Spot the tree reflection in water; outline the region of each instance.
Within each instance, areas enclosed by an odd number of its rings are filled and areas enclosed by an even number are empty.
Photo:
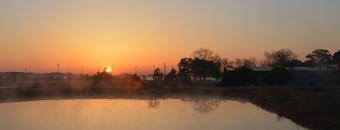
[[[160,104],[160,99],[154,98],[152,98],[148,100],[148,108],[151,109],[155,109],[159,108]]]
[[[194,110],[200,113],[208,113],[216,109],[220,105],[221,101],[221,99],[208,97],[206,96],[202,97],[189,97],[182,99],[182,101],[187,102],[189,102],[192,106]]]

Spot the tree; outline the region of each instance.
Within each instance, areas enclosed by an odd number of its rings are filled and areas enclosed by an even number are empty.
[[[233,64],[235,63],[231,61],[230,61],[226,58],[222,58],[221,60],[221,64],[222,70],[227,69],[228,70],[232,70],[234,68]]]
[[[209,61],[202,59],[195,58],[192,62],[191,69],[191,71],[193,75],[195,78],[199,78],[199,80],[205,80],[207,76],[208,77],[212,77],[216,78],[216,79],[220,77],[221,73],[220,74],[221,63],[219,62]]]
[[[253,85],[257,84],[256,76],[253,71],[249,68],[245,67],[239,67],[234,70],[230,71],[224,70],[223,76],[222,79],[222,85],[225,86],[240,86]]]
[[[177,72],[173,67],[167,75],[166,73],[165,79],[166,83],[168,83],[172,84],[176,83],[178,79]]]
[[[107,73],[105,70],[105,68],[103,72],[99,72],[99,71],[93,76],[93,80],[95,83],[102,82],[109,82],[112,80],[112,76],[111,73]]]
[[[153,78],[154,80],[159,81],[163,80],[163,75],[164,75],[159,68],[156,68],[154,71]]]
[[[199,78],[199,80],[205,80],[208,76],[216,78],[219,78],[221,73],[220,74],[221,63],[221,59],[218,55],[218,54],[211,50],[207,48],[201,48],[193,52],[192,56],[194,60],[192,62],[191,67],[191,71],[193,75],[195,78]]]
[[[281,67],[274,67],[265,78],[265,82],[266,82],[270,85],[284,85],[288,82],[290,78],[290,74],[285,68]]]
[[[306,58],[310,60],[310,61],[314,63],[318,66],[321,66],[331,63],[331,57],[332,57],[329,51],[324,49],[317,49],[315,50],[306,56]]]
[[[208,70],[207,66],[208,68],[207,61],[203,59],[200,59],[196,58],[192,61],[191,70],[191,71],[193,75],[194,78],[195,76],[195,80],[197,78],[200,80],[202,80],[206,78],[207,76],[207,68]]]
[[[235,61],[236,67],[248,67],[246,68],[256,67],[256,59],[254,58],[249,58],[239,59],[238,57]]]
[[[197,58],[201,60],[212,61],[219,62],[221,59],[218,54],[211,50],[207,48],[199,48],[201,49],[196,49],[198,50],[194,51],[192,55],[193,59]]]
[[[302,62],[303,61],[301,61],[297,59],[290,61],[285,65],[288,67],[300,67],[304,66]]]
[[[264,61],[267,66],[276,67],[284,67],[290,62],[297,59],[297,55],[292,51],[289,49],[282,49],[278,50],[275,50],[271,52],[265,52],[264,57],[265,55],[265,61]]]
[[[221,77],[221,68],[220,70],[221,66],[221,63],[219,62],[208,61],[207,64],[208,76],[210,76],[216,79],[216,80]]]
[[[338,51],[333,54],[332,61],[334,64],[340,64],[340,50]]]
[[[191,80],[190,75],[192,60],[191,58],[182,58],[178,64],[178,77],[181,82],[187,84],[185,83],[190,83]]]
[[[316,67],[317,65],[314,61],[310,60],[306,60],[303,64],[303,66],[312,67]]]

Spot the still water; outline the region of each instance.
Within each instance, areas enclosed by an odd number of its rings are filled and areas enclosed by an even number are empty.
[[[120,130],[227,130],[225,129],[234,130],[303,130],[305,129],[285,118],[281,118],[274,114],[266,111],[252,104],[233,100],[207,99],[195,99],[189,98],[187,99],[161,99],[153,100],[131,99],[75,99],[47,100],[20,102],[4,103],[0,103],[0,129],[9,130],[113,130],[111,129]]]

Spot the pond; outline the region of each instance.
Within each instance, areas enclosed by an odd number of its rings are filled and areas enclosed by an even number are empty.
[[[0,103],[0,129],[13,130],[80,130],[110,130],[114,129],[119,130],[227,130],[225,129],[234,130],[303,130],[306,129],[294,123],[288,119],[279,117],[276,114],[268,112],[250,103],[247,103],[240,100],[230,100],[214,98],[206,98],[202,97],[196,98],[189,97],[187,98],[159,99],[70,99],[48,100],[42,100],[19,102]]]

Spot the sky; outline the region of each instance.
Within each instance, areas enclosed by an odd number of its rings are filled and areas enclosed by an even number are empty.
[[[0,0],[0,72],[15,71],[44,72],[56,72],[58,63],[62,72],[80,73],[82,65],[84,73],[92,73],[107,66],[113,66],[113,73],[130,73],[136,71],[140,73],[151,73],[153,66],[162,68],[164,61],[169,67],[175,67],[181,57],[189,57],[193,51],[199,48],[209,48],[215,51],[221,56],[229,59],[254,57],[259,60],[263,59],[264,52],[283,48],[289,48],[299,55],[300,59],[304,60],[305,55],[315,49],[320,48],[329,49],[332,53],[340,48],[340,0],[335,0]]]

